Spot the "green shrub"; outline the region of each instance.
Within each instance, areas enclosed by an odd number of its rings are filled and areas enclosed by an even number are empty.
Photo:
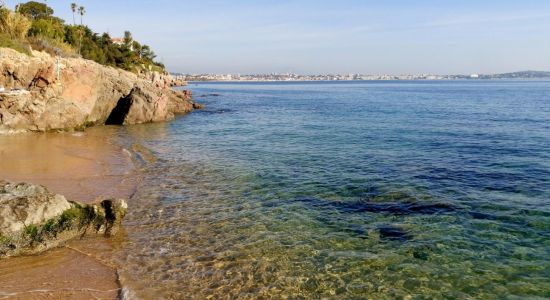
[[[3,246],[10,244],[11,240],[11,239],[0,234],[0,247]]]
[[[58,221],[58,225],[60,228],[60,230],[63,230],[71,228],[72,226],[76,224],[76,221],[80,221],[82,217],[82,215],[81,208],[77,207],[74,207],[63,212]]]
[[[38,227],[34,225],[28,225],[30,226],[26,226],[24,231],[27,236],[29,237],[32,242],[40,242],[41,240],[40,232]]]
[[[28,32],[28,36],[36,36],[48,38],[48,39],[63,42],[65,35],[63,20],[56,18],[52,18],[48,19],[42,19],[34,20]]]
[[[49,219],[42,227],[42,228],[41,232],[52,236],[56,236],[57,234],[57,227],[56,220],[54,219]]]
[[[0,33],[0,47],[6,48],[10,48],[22,53],[29,55],[31,54],[30,50],[30,46],[27,42],[13,39],[8,35],[4,33]]]
[[[31,26],[31,22],[28,18],[23,15],[19,13],[14,12],[4,7],[0,7],[0,32],[8,34],[11,38],[16,40],[20,40],[25,38]]]
[[[69,45],[63,42],[56,40],[43,37],[29,37],[28,40],[29,45],[36,51],[43,51],[53,56],[58,55],[64,57],[76,57],[77,55],[74,49]]]

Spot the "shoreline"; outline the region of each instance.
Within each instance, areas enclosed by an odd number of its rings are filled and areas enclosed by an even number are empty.
[[[87,203],[91,203],[98,199],[107,197],[130,199],[135,192],[140,179],[139,172],[139,162],[135,160],[133,153],[141,157],[137,149],[127,149],[117,140],[121,127],[100,126],[87,129],[83,132],[41,133],[34,133],[0,136],[0,144],[7,145],[0,150],[0,178],[14,182],[26,182],[43,185],[52,191],[63,195],[68,199]],[[0,299],[24,299],[31,294],[41,299],[84,298],[120,299],[122,291],[116,266],[100,258],[102,253],[111,252],[121,247],[125,241],[125,235],[123,227],[122,232],[110,238],[98,237],[87,237],[70,241],[62,246],[51,249],[39,255],[14,257],[0,260]]]

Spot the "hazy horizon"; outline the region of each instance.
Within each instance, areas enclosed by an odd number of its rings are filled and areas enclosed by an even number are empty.
[[[122,36],[125,30],[131,31],[137,40],[150,45],[171,72],[192,73],[234,73],[247,74],[270,73],[324,74],[328,73],[395,74],[443,74],[500,73],[529,70],[545,71],[550,69],[550,3],[541,0],[515,1],[449,1],[424,0],[415,2],[398,0],[389,4],[376,1],[299,1],[286,0],[274,2],[208,0],[204,1],[118,1],[114,2],[82,0],[77,3],[86,7],[87,13],[84,17],[84,23],[97,32],[109,32],[113,37]],[[70,0],[51,1],[47,3],[54,8],[56,14],[71,24]],[[13,7],[17,1],[7,0],[7,4]]]

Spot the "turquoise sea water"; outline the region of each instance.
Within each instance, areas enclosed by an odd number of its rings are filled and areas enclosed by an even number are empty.
[[[292,299],[433,298],[550,298],[550,81],[424,81],[418,82],[270,83],[207,83],[189,84],[197,101],[206,104],[206,108],[170,123],[129,127],[126,131],[158,158],[144,169],[144,179],[131,203],[126,223],[128,242],[120,259],[122,283],[138,296],[149,298],[288,298]]]

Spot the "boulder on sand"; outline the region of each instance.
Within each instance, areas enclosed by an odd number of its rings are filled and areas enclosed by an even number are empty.
[[[25,254],[35,254],[57,246],[70,239],[87,234],[98,234],[111,235],[116,233],[127,210],[127,204],[125,200],[119,199],[109,199],[100,201],[95,204],[87,205],[66,200],[64,196],[52,193],[42,186],[25,183],[15,184],[0,180],[0,258]]]

